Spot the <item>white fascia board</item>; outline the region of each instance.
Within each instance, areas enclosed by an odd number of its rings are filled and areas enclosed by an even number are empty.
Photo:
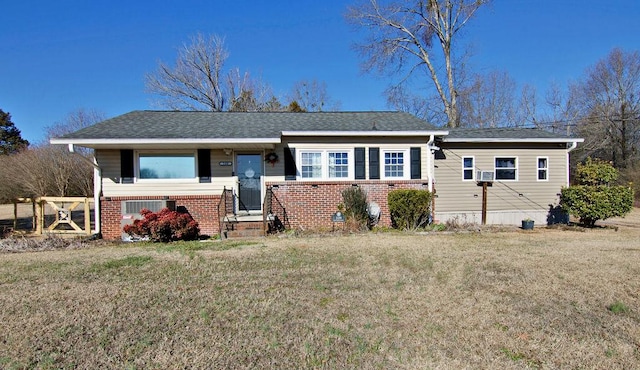
[[[427,136],[434,135],[441,136],[448,135],[449,131],[383,131],[371,130],[369,131],[282,131],[282,136]]]
[[[512,138],[450,138],[446,137],[442,140],[445,142],[458,143],[493,143],[497,142],[502,143],[562,143],[575,142],[577,143],[584,142],[583,138],[525,138],[514,139]]]
[[[54,138],[50,140],[50,144],[58,144],[87,146],[100,146],[107,145],[112,146],[123,145],[147,145],[151,144],[156,145],[185,144],[277,144],[281,142],[281,138],[245,138],[195,139],[74,139]]]

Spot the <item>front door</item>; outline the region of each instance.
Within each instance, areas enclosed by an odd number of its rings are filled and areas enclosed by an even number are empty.
[[[239,182],[239,198],[240,202],[239,207],[240,211],[261,210],[261,180],[263,163],[262,162],[262,156],[258,154],[237,154],[236,162],[237,164],[237,171]]]

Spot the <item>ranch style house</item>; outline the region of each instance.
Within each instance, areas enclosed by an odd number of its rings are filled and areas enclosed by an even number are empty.
[[[245,222],[272,228],[275,219],[277,228],[330,229],[334,226],[332,218],[342,200],[342,190],[355,186],[365,189],[369,202],[377,203],[380,213],[379,225],[391,225],[386,196],[394,189],[425,189],[434,193],[433,217],[438,223],[456,219],[461,222],[497,224],[518,224],[525,218],[544,224],[556,218],[561,188],[569,185],[569,153],[583,140],[531,128],[448,129],[434,127],[411,114],[400,112],[206,112],[184,111],[133,111],[51,140],[51,143],[90,148],[94,150],[96,232],[108,239],[121,238],[123,226],[137,217],[142,208],[153,210],[169,207],[188,211],[199,224],[203,234],[222,234]]]

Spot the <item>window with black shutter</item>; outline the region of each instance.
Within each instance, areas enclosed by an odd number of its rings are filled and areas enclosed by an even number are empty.
[[[123,149],[120,151],[121,163],[121,171],[120,178],[121,176],[120,182],[124,184],[130,184],[134,182],[134,176],[135,178],[134,169],[134,151],[129,149]]]
[[[284,148],[285,172],[285,180],[296,180],[296,175],[297,169],[296,171],[295,154],[295,148],[286,147]]]
[[[411,147],[410,150],[410,175],[411,179],[421,179],[421,147]]]
[[[365,148],[359,147],[354,149],[355,153],[355,180],[361,180],[366,179],[366,173],[365,175],[366,170],[365,155]]]
[[[380,179],[380,148],[369,148],[369,179]]]
[[[211,160],[210,149],[198,149],[198,175],[200,183],[211,183]]]

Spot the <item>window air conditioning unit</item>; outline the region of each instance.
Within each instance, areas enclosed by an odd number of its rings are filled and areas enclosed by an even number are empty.
[[[494,180],[494,171],[486,171],[478,170],[476,173],[476,181],[481,182],[493,182]]]
[[[145,208],[155,213],[165,208],[169,208],[172,212],[176,210],[176,200],[129,200],[121,202],[121,223],[120,227],[122,232],[121,235],[123,241],[130,241],[131,237],[122,231],[125,225],[132,224],[134,220],[142,218],[140,211]]]

